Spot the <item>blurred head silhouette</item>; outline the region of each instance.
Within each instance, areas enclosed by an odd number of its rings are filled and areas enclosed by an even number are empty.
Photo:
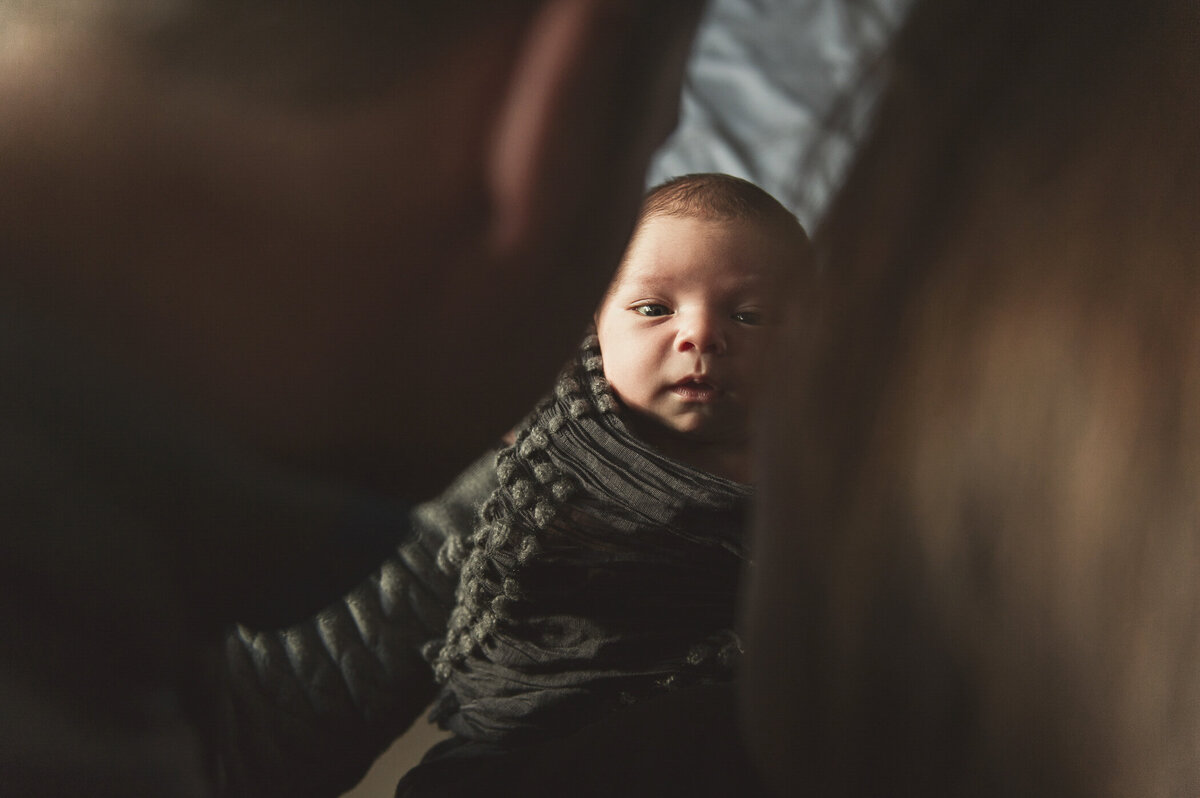
[[[828,795],[1194,795],[1200,787],[1200,622],[1200,359],[1200,253],[1200,12],[1188,2],[979,4],[933,0],[917,4],[895,45],[874,131],[815,241],[826,284],[818,299],[793,315],[784,356],[794,367],[775,393],[766,438],[764,501],[747,609],[748,661],[743,686],[750,743],[781,795],[801,784]]]

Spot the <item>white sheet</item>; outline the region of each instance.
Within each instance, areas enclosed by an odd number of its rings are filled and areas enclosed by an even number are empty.
[[[648,176],[648,186],[688,172],[720,171],[744,177],[763,187],[796,213],[807,229],[813,230],[865,124],[872,94],[870,83],[859,80],[864,67],[880,53],[908,5],[908,0],[714,0],[706,13],[691,58],[683,97],[680,127],[654,158]],[[836,103],[852,89],[855,93],[848,118],[835,124],[831,118]]]

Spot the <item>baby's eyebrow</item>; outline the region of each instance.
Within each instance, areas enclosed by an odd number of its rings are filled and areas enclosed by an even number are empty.
[[[614,288],[624,291],[628,291],[656,293],[660,293],[665,290],[665,286],[663,282],[652,277],[648,278],[636,277],[620,281]]]
[[[679,288],[678,280],[663,280],[653,275],[645,275],[623,276],[613,285],[612,292],[616,291],[640,293],[665,293]],[[731,293],[759,290],[770,283],[770,279],[758,274],[749,274],[734,278],[730,277],[728,282],[722,281],[721,290]]]

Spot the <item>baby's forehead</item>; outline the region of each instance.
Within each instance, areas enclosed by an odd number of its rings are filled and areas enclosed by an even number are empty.
[[[741,260],[717,259],[706,261],[702,269],[689,269],[687,259],[668,262],[646,258],[627,262],[615,276],[612,282],[613,289],[668,287],[684,287],[696,284],[719,285],[725,288],[764,288],[776,284],[783,271],[782,267],[751,258]]]
[[[680,267],[702,262],[709,267],[706,275],[712,279],[724,278],[743,282],[774,281],[781,273],[801,267],[808,255],[808,240],[799,228],[793,230],[771,220],[751,217],[711,216],[687,214],[659,214],[640,221],[610,284],[612,288],[635,282],[644,283],[668,277]]]

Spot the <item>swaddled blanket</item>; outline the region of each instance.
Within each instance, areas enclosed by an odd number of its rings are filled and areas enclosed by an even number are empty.
[[[435,671],[443,686],[432,716],[465,740],[514,744],[571,731],[619,706],[677,686],[727,679],[740,648],[733,627],[736,584],[745,558],[743,528],[752,488],[673,462],[632,435],[618,413],[618,402],[604,378],[597,339],[589,335],[576,358],[562,373],[551,396],[541,403],[497,460],[498,486],[483,507],[473,536],[449,538],[441,556],[461,565],[462,575],[445,642],[434,656]]]

